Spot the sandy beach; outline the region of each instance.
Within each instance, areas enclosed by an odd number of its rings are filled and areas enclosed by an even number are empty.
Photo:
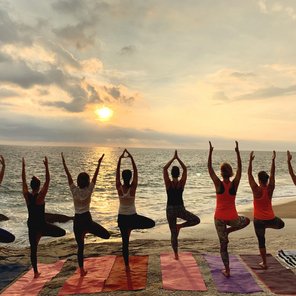
[[[200,268],[206,284],[208,291],[206,292],[169,291],[162,289],[160,262],[159,253],[171,251],[168,228],[167,226],[162,226],[168,229],[155,228],[144,232],[133,232],[131,236],[130,251],[130,255],[149,255],[148,273],[147,286],[145,290],[133,292],[125,291],[113,292],[94,294],[92,295],[129,295],[133,294],[138,295],[219,295],[213,283],[209,268],[202,256],[205,253],[219,253],[219,247],[218,240],[211,216],[207,216],[202,218],[202,222],[199,226],[182,230],[179,239],[179,251],[191,252],[196,260]],[[62,271],[45,286],[40,295],[57,295],[59,289],[67,278],[74,272],[77,266],[76,253],[76,243],[71,233],[67,237],[47,243],[40,243],[38,254],[39,262],[47,263],[51,263],[55,262],[59,259],[67,259]],[[266,233],[267,251],[276,256],[278,249],[295,249],[296,233],[296,200],[294,199],[286,203],[275,204],[274,209],[276,214],[284,219],[286,225],[284,229],[280,230],[274,230],[268,229]],[[230,237],[229,250],[230,254],[258,254],[257,243],[252,223],[246,228],[236,233],[232,233]],[[107,241],[103,241],[92,236],[88,236],[86,240],[85,253],[85,257],[108,255],[121,255],[121,243],[119,238],[114,238]],[[1,249],[0,258],[2,263],[9,263],[16,262],[29,264],[29,248],[21,249],[15,249],[8,246],[1,245]],[[267,290],[255,277],[259,285],[263,288],[264,292],[251,294],[257,296],[262,295],[275,295]],[[251,209],[246,208],[238,212],[252,218],[252,213]],[[234,295],[245,295],[243,294],[231,294]]]

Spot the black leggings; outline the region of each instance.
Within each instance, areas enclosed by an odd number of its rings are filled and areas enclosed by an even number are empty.
[[[10,243],[14,241],[15,240],[15,236],[9,232],[1,228],[0,229],[0,243]]]
[[[147,229],[152,228],[155,226],[155,222],[151,219],[137,214],[127,215],[118,214],[118,226],[120,229],[121,234],[122,238],[122,253],[124,258],[125,264],[127,267],[129,264],[129,242],[130,232],[134,229]]]
[[[36,228],[36,224],[34,224],[28,223],[29,235],[29,240],[31,248],[31,263],[35,273],[39,272],[38,271],[37,266],[37,247],[41,237],[45,236],[54,237],[61,237],[65,235],[66,234],[65,230],[55,225],[47,223],[42,223],[42,225]]]
[[[274,219],[268,220],[261,220],[254,218],[254,226],[256,235],[258,239],[259,248],[265,248],[265,229],[267,228],[280,229],[284,227],[286,225],[285,224],[280,218],[276,217]]]
[[[79,214],[75,214],[74,221],[74,232],[76,241],[78,246],[78,250],[77,254],[79,267],[83,267],[83,263],[84,243],[84,238],[86,233],[90,233],[94,235],[105,239],[109,239],[110,235],[110,233],[103,227],[97,223],[93,221],[90,212],[85,212],[87,213]]]

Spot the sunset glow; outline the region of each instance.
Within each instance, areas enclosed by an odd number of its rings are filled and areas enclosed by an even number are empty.
[[[101,107],[103,108],[99,108],[95,110],[96,115],[98,116],[99,120],[103,121],[107,121],[110,120],[113,115],[113,111],[110,108],[106,107]]]

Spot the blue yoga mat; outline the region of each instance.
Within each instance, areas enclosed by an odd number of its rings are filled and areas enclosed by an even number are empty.
[[[11,283],[19,276],[25,271],[29,269],[29,266],[24,265],[15,263],[10,263],[12,264],[0,264],[0,291],[6,287]]]

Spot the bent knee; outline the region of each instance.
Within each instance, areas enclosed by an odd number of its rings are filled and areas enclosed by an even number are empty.
[[[285,223],[286,222],[282,221],[281,222],[279,225],[279,229],[281,229],[285,227]]]

